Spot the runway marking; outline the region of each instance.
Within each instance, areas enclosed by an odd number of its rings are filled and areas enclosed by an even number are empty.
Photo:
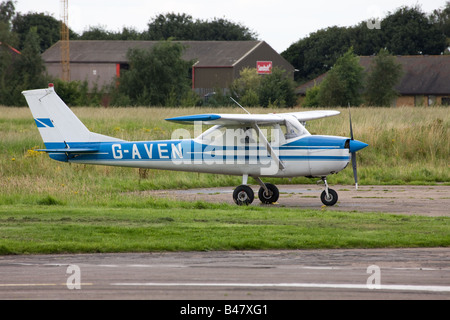
[[[28,287],[47,286],[67,286],[67,283],[22,283],[24,284],[16,283],[8,283],[4,284],[0,284],[0,287]],[[83,286],[91,286],[94,284],[92,283],[81,283],[78,285]]]
[[[366,284],[349,284],[315,283],[111,283],[112,286],[146,286],[155,287],[159,286],[170,287],[186,286],[201,287],[268,287],[295,288],[318,288],[341,289],[352,289],[381,290],[390,290],[413,291],[450,292],[450,286],[438,286],[416,285],[380,285],[375,288],[370,287]]]

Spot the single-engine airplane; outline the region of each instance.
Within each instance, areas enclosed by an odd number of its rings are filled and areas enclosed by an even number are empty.
[[[194,139],[190,137],[189,131],[182,129],[175,130],[171,140],[149,141],[127,141],[89,131],[85,126],[55,92],[52,84],[47,88],[21,92],[27,101],[46,148],[38,151],[45,151],[52,159],[64,162],[184,171],[242,176],[242,184],[233,191],[233,199],[237,205],[248,205],[254,201],[254,191],[247,185],[248,177],[254,178],[260,186],[258,196],[261,202],[269,204],[278,201],[279,191],[275,185],[262,182],[261,177],[319,177],[324,183],[324,190],[321,194],[321,202],[330,207],[338,201],[338,193],[329,187],[326,179],[328,175],[337,173],[345,168],[352,159],[356,188],[357,184],[356,152],[368,146],[365,142],[354,140],[350,116],[350,138],[337,136],[311,135],[305,127],[306,121],[338,115],[339,111],[312,111],[271,114],[250,114],[241,106],[248,114],[200,114],[164,119],[183,124],[195,124],[194,131],[203,125],[214,125]]]

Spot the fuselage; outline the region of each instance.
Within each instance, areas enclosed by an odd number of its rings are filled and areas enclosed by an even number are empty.
[[[282,144],[272,146],[278,157],[284,165],[283,169],[279,168],[265,146],[258,143],[250,143],[242,145],[207,144],[201,139],[166,140],[154,141],[120,141],[95,143],[70,143],[69,148],[96,148],[97,152],[72,153],[68,154],[60,153],[49,153],[50,157],[55,160],[76,163],[170,170],[234,175],[267,176],[285,177],[306,176],[325,176],[332,173],[337,173],[346,167],[351,159],[349,149],[346,145],[348,138],[331,136],[307,135],[296,139],[289,140]],[[45,144],[48,149],[65,148],[64,143]]]

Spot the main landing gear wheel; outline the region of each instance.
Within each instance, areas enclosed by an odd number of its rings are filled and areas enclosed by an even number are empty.
[[[240,185],[234,190],[233,194],[233,198],[236,204],[239,205],[248,205],[252,203],[254,199],[254,193],[252,189],[249,186],[245,185]]]
[[[259,190],[258,195],[258,196],[261,202],[265,204],[269,204],[273,203],[277,201],[279,197],[279,192],[278,188],[274,185],[269,183],[264,184],[268,190],[268,194],[262,186]]]
[[[321,200],[324,205],[329,206],[333,206],[338,200],[338,195],[336,191],[332,189],[328,189],[328,197],[326,191],[324,190],[321,195]]]

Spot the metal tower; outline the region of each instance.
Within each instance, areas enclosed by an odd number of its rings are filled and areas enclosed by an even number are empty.
[[[68,16],[68,0],[61,0],[61,10],[60,14],[61,20],[61,27],[60,31],[61,41],[61,57],[62,75],[61,79],[64,81],[70,81],[70,52],[69,39]]]

